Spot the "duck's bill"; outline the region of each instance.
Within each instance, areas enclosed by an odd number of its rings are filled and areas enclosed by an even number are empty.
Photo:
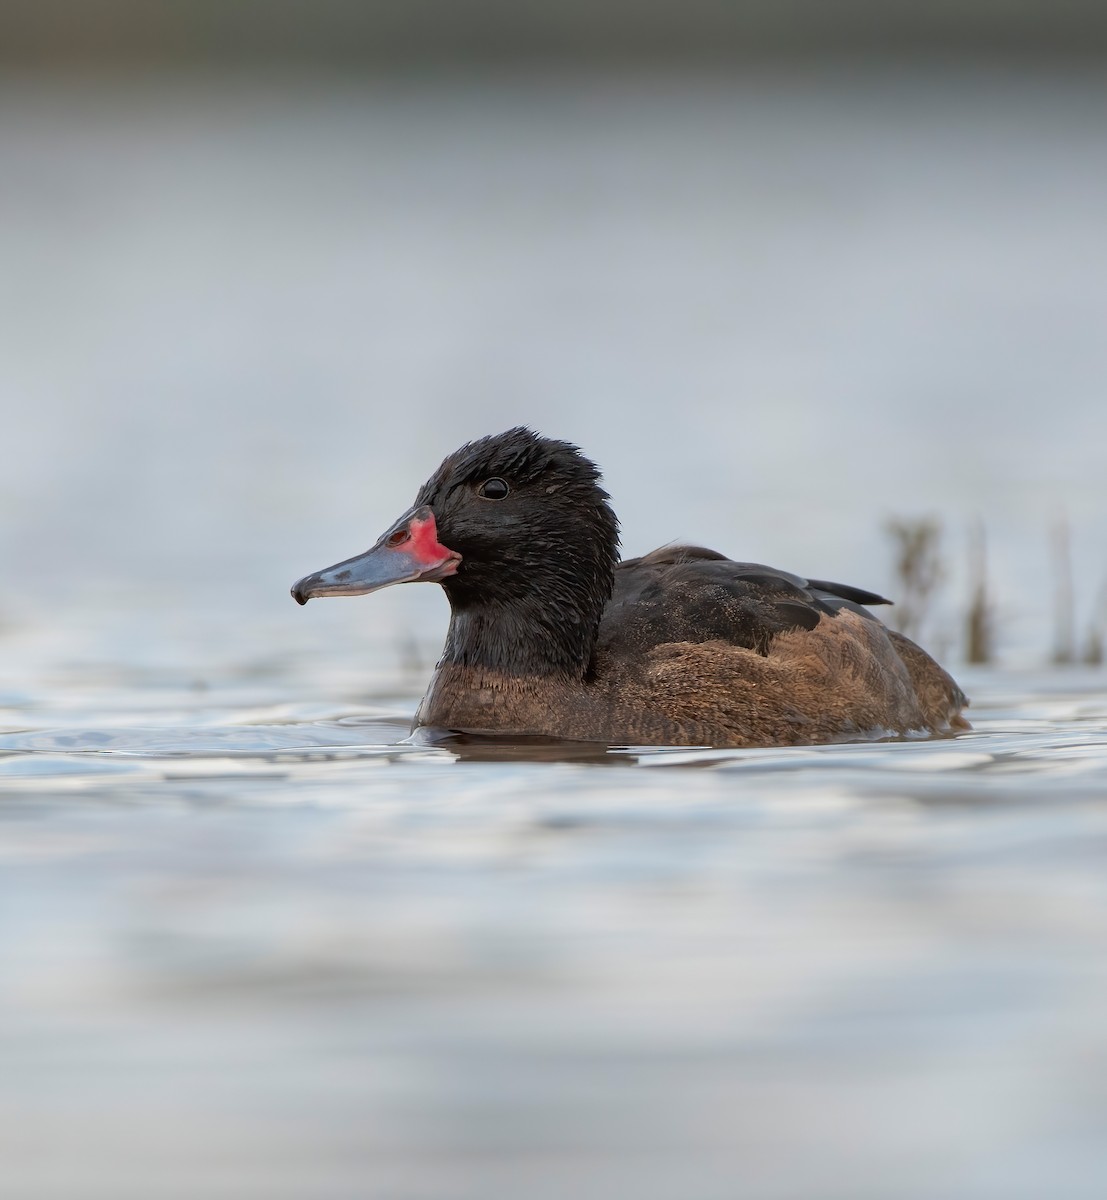
[[[439,542],[434,514],[427,505],[407,512],[366,552],[296,581],[291,590],[292,597],[302,605],[312,598],[328,596],[353,596],[366,594],[394,584],[421,581],[439,581],[455,573],[462,556]]]

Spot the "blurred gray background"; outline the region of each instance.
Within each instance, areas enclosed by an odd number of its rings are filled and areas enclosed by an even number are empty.
[[[601,4],[564,0],[557,4],[523,4],[502,0],[167,0],[155,5],[136,0],[40,0],[33,5],[5,3],[3,53],[13,61],[116,63],[220,62],[235,67],[251,62],[392,67],[440,62],[534,59],[565,65],[686,61],[703,62],[801,55],[949,52],[962,54],[1095,55],[1107,45],[1107,12],[1092,0],[1056,0],[1048,5],[1025,0],[937,0],[927,5],[876,0],[737,0],[726,5],[703,0],[608,0]]]
[[[0,8],[0,378],[5,469],[0,475],[0,622],[53,637],[94,623],[103,658],[220,663],[242,636],[274,650],[305,635],[381,658],[416,643],[432,656],[446,621],[438,589],[402,589],[365,601],[295,610],[286,594],[292,578],[366,547],[409,502],[419,484],[457,443],[522,422],[577,442],[603,466],[631,554],[675,538],[706,542],[741,557],[895,592],[887,519],[932,517],[942,523],[945,581],[923,639],[954,658],[962,646],[969,530],[984,523],[1000,661],[1039,662],[1050,653],[1056,572],[1050,545],[1059,522],[1071,529],[1076,621],[1080,633],[1101,619],[1107,524],[1107,221],[1107,10],[1091,4],[558,3],[166,3],[42,1]]]

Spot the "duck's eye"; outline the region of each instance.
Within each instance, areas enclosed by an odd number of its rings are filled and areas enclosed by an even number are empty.
[[[500,478],[492,478],[485,481],[478,489],[478,494],[485,498],[496,500],[503,499],[509,494],[510,488],[506,481]]]

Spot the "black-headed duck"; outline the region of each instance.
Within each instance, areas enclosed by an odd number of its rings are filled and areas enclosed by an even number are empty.
[[[872,592],[730,559],[700,546],[667,546],[641,558],[618,561],[618,525],[596,467],[576,447],[518,428],[469,443],[447,458],[420,490],[414,503],[366,553],[299,580],[291,592],[300,605],[313,597],[364,594],[395,583],[438,581],[449,598],[451,617],[444,652],[415,718],[415,724],[468,733],[541,736],[622,744],[753,746],[820,743],[917,731],[941,732],[969,728],[961,713],[967,699],[949,675],[914,642],[888,628],[862,606],[890,603]]]

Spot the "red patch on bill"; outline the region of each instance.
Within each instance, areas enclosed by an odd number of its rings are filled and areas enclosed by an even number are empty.
[[[433,513],[429,513],[425,518],[413,517],[408,524],[411,538],[407,551],[418,563],[429,566],[439,563],[452,556],[457,557],[455,553],[438,541],[436,523]]]

